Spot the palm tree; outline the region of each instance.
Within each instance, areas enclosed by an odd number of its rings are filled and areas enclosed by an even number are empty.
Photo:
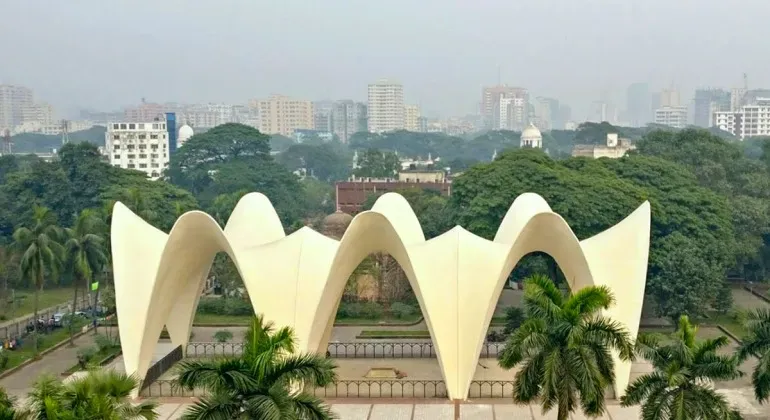
[[[39,292],[43,289],[45,274],[49,273],[55,282],[60,267],[63,254],[63,247],[58,241],[61,235],[60,229],[54,224],[55,218],[52,212],[47,208],[36,205],[33,210],[33,218],[34,224],[32,229],[24,227],[18,228],[13,235],[15,248],[21,253],[20,265],[21,277],[34,284],[35,289],[34,306],[34,327],[33,348],[37,355],[37,325],[39,305]]]
[[[150,401],[144,401],[137,404],[131,404],[130,399],[131,392],[140,384],[134,377],[108,369],[91,371],[83,377],[64,383],[57,379],[50,377],[44,377],[36,383],[29,395],[28,402],[30,414],[28,418],[32,420],[48,420],[93,419],[108,420],[141,419],[153,420],[158,418],[157,409],[157,403]]]
[[[761,403],[767,402],[770,397],[770,310],[762,308],[748,313],[746,319],[748,334],[744,337],[738,351],[739,360],[742,362],[752,356],[758,358],[758,363],[752,373],[752,382],[754,389],[756,399]]]
[[[94,277],[107,262],[104,240],[100,234],[103,229],[99,218],[93,210],[85,209],[78,216],[73,227],[65,229],[67,241],[65,245],[68,267],[73,275],[74,296],[72,310],[72,317],[77,309],[79,285],[84,285],[86,292]],[[70,325],[70,343],[73,344],[72,319]],[[97,313],[93,312],[94,318]]]
[[[243,354],[239,357],[210,361],[188,360],[181,362],[177,382],[182,387],[190,390],[198,388],[208,391],[210,395],[201,399],[186,411],[182,418],[190,420],[218,418],[241,419],[274,419],[321,420],[333,418],[333,414],[323,401],[308,393],[297,391],[298,387],[326,386],[336,381],[335,365],[331,360],[312,354],[293,355],[295,348],[293,333],[290,328],[274,329],[273,324],[263,320],[262,316],[256,316],[252,320],[245,337]]]
[[[0,388],[0,420],[21,420],[27,418],[27,413],[21,410],[16,407],[17,400],[13,397],[8,395],[5,389]]]
[[[738,360],[735,356],[718,355],[717,351],[730,343],[726,336],[696,342],[696,327],[691,324],[687,316],[681,316],[674,337],[664,337],[654,334],[641,335],[637,341],[637,354],[652,363],[654,371],[638,378],[629,386],[621,400],[623,406],[642,405],[642,420],[736,420],[742,418],[740,414],[731,408],[726,400],[713,389],[713,381],[735,379],[743,374],[738,368]]]
[[[629,334],[622,325],[601,315],[601,311],[610,307],[615,300],[607,287],[585,287],[567,298],[548,277],[538,274],[524,279],[524,303],[527,319],[508,339],[499,359],[500,366],[507,369],[520,365],[520,369],[515,375],[513,397],[515,402],[525,404],[537,401],[541,402],[544,413],[557,406],[557,420],[565,420],[580,407],[585,414],[596,417],[605,411],[605,390],[614,383],[614,364],[611,351],[616,350],[622,360],[632,360],[633,348]]]

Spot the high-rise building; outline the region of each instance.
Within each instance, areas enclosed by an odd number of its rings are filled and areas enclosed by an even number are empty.
[[[162,115],[165,115],[165,108],[163,104],[145,102],[143,98],[141,105],[136,107],[126,108],[124,111],[124,116],[123,120],[127,122],[137,122],[152,121]]]
[[[696,89],[693,104],[693,122],[695,126],[707,128],[715,125],[714,115],[718,112],[727,112],[731,111],[732,94],[722,89]]]
[[[528,125],[529,109],[529,95],[527,90],[522,88],[503,85],[485,87],[482,89],[481,112],[485,128],[492,129],[497,129],[522,130]]]
[[[272,95],[267,99],[259,101],[260,126],[259,129],[262,133],[271,134],[280,134],[288,137],[292,136],[295,130],[311,130],[314,128],[313,105],[311,101],[294,99],[285,96],[277,95]]]
[[[342,143],[347,143],[352,135],[358,132],[362,132],[367,131],[367,108],[366,104],[349,100],[342,100],[334,103],[332,114],[332,120],[333,132]]]
[[[738,137],[742,140],[746,138],[758,136],[770,136],[770,96],[766,98],[755,97],[752,104],[745,105],[736,111],[732,111],[716,112],[714,115],[715,125],[721,129],[730,133]]]
[[[32,90],[23,86],[7,85],[0,85],[0,130],[9,129],[13,129],[15,126],[20,125],[25,121],[25,113],[29,112],[30,108],[34,106],[34,99]]]
[[[405,127],[405,112],[403,87],[400,83],[386,79],[382,79],[372,84],[368,85],[368,131],[375,133],[379,133],[397,130],[403,130]]]
[[[418,105],[405,105],[404,115],[405,121],[404,127],[406,131],[419,132],[423,131],[421,128],[421,116],[420,109]]]
[[[334,104],[332,101],[317,101],[313,103],[313,108],[314,130],[326,133],[331,133],[333,130],[333,120],[332,115]]]
[[[672,88],[670,89],[665,89],[661,91],[659,108],[672,107],[677,107],[681,106],[680,97],[679,91]]]
[[[654,122],[657,124],[663,125],[675,128],[685,128],[687,124],[688,111],[686,106],[664,106],[655,110]]]
[[[159,179],[163,171],[168,167],[170,151],[169,142],[169,130],[165,116],[146,122],[129,122],[109,123],[105,135],[105,145],[104,152],[112,165],[120,168],[137,170],[145,173],[152,180]]]
[[[534,109],[534,114],[531,122],[542,131],[549,131],[557,126],[557,122],[559,119],[559,102],[555,99],[543,97],[537,97],[533,103]]]
[[[634,83],[629,86],[626,93],[627,107],[626,107],[628,122],[634,127],[640,127],[644,126],[652,120],[651,94],[647,83]]]

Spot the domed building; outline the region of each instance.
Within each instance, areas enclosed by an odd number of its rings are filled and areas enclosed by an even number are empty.
[[[327,216],[323,220],[321,230],[324,235],[338,240],[342,238],[347,228],[352,221],[353,217],[339,210]]]
[[[177,147],[181,147],[188,139],[194,135],[193,129],[189,125],[185,124],[179,128],[177,140]]]
[[[521,135],[520,144],[521,148],[527,147],[534,148],[542,148],[542,135],[540,131],[534,124],[530,123],[530,125],[522,131]]]

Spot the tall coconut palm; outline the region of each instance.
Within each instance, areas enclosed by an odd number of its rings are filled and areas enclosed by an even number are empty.
[[[612,294],[606,287],[586,287],[566,297],[549,278],[541,275],[534,275],[524,280],[524,303],[527,319],[508,339],[499,359],[500,366],[508,370],[519,365],[520,369],[515,375],[513,397],[515,402],[525,404],[537,401],[541,403],[544,413],[556,407],[558,420],[566,420],[570,414],[580,408],[586,415],[601,415],[605,410],[605,390],[614,383],[614,364],[611,351],[616,350],[622,360],[631,360],[633,356],[633,346],[628,332],[622,325],[601,315],[601,311],[610,307],[614,301]]]
[[[752,382],[754,389],[756,399],[761,403],[767,402],[770,397],[770,310],[766,309],[758,309],[748,313],[746,321],[747,325],[748,333],[743,339],[738,351],[738,356],[741,361],[744,361],[750,357],[756,357],[758,362],[752,373]]]
[[[19,420],[28,419],[28,414],[17,406],[17,399],[8,395],[5,389],[0,388],[0,420]]]
[[[61,231],[55,224],[55,216],[48,208],[35,205],[33,212],[33,225],[31,229],[24,227],[18,228],[13,234],[14,245],[21,255],[20,262],[21,277],[34,285],[35,292],[34,297],[34,334],[33,344],[34,352],[37,353],[37,339],[36,335],[38,326],[39,294],[43,287],[46,274],[50,274],[53,281],[57,280],[57,275],[60,269],[63,255],[63,248],[59,241],[61,237]]]
[[[202,389],[209,392],[209,396],[202,398],[185,412],[182,419],[197,420],[220,418],[237,419],[277,419],[320,420],[333,418],[333,414],[323,401],[309,394],[296,390],[301,386],[310,387],[325,386],[336,381],[335,365],[331,360],[311,354],[294,355],[295,346],[292,329],[288,328],[275,330],[272,323],[266,323],[260,315],[252,320],[245,337],[243,354],[239,357],[208,361],[188,360],[180,363],[178,385],[188,389]]]
[[[72,310],[73,315],[77,308],[79,286],[84,286],[86,291],[94,278],[102,269],[107,262],[107,258],[104,240],[101,235],[104,229],[96,212],[85,208],[80,214],[71,228],[64,229],[67,240],[65,244],[65,251],[67,266],[71,271],[73,278],[74,294]],[[70,327],[70,343],[73,343],[73,329]],[[92,315],[96,316],[95,310]]]
[[[29,395],[27,403],[29,407],[29,420],[59,420],[92,419],[109,420],[142,419],[153,420],[158,418],[157,403],[150,401],[144,401],[137,404],[131,403],[131,393],[140,383],[133,377],[109,369],[91,371],[83,377],[64,383],[57,379],[50,377],[44,377],[36,383]]]
[[[641,376],[628,386],[626,393],[621,399],[622,406],[642,405],[642,420],[736,420],[742,418],[739,412],[731,408],[724,397],[714,391],[713,381],[734,379],[742,375],[738,367],[737,357],[717,354],[718,350],[728,345],[729,341],[726,336],[700,341],[696,340],[697,328],[691,324],[687,316],[681,316],[674,336],[670,338],[653,334],[640,336],[637,341],[637,351],[640,356],[652,363],[654,371]]]

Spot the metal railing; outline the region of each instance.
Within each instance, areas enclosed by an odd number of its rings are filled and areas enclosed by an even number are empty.
[[[169,353],[159,360],[149,368],[142,383],[142,389],[144,389],[159,381],[159,378],[175,364],[183,359],[183,355],[182,346],[180,345],[175,348]]]
[[[403,379],[401,380],[338,380],[335,384],[325,387],[312,389],[312,394],[321,398],[400,398],[417,399],[448,398],[446,387],[444,380],[427,380]],[[488,398],[511,398],[514,385],[513,381],[472,381],[468,395],[469,399]],[[145,397],[202,397],[208,394],[204,391],[199,389],[189,390],[178,386],[174,380],[158,380],[143,389],[141,395]]]
[[[34,314],[29,314],[16,321],[13,320],[0,323],[0,339],[19,337],[23,336],[26,332],[26,328],[34,319]],[[71,311],[72,301],[55,306],[42,309],[38,311],[38,318],[48,319],[53,315],[59,313],[67,314]],[[87,296],[79,301],[75,311],[82,310],[88,308],[91,304],[91,299]]]
[[[339,342],[328,344],[327,348],[328,356],[334,358],[435,358],[436,354],[434,344],[430,342]],[[192,358],[224,356],[236,356],[241,354],[243,350],[243,343],[194,342],[187,344],[187,356]],[[480,358],[495,358],[501,353],[504,347],[504,342],[485,342],[481,347]]]

